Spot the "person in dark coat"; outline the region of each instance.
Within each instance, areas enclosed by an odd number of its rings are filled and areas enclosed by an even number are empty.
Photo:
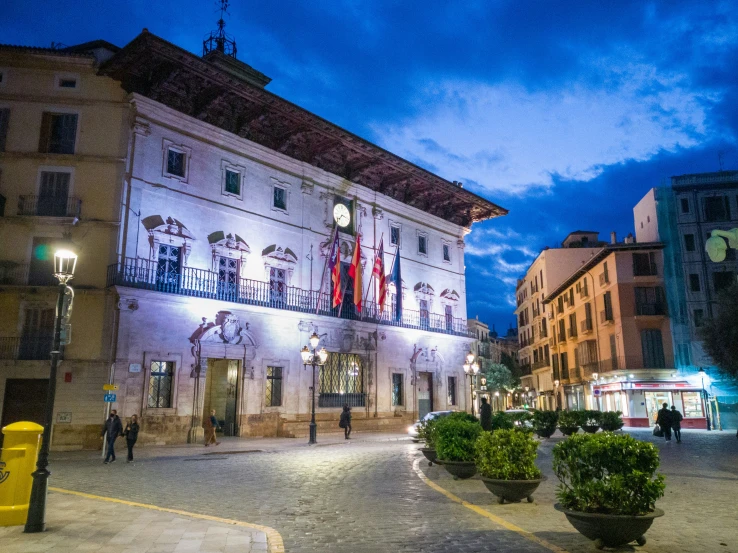
[[[103,427],[101,437],[106,437],[107,450],[104,462],[106,464],[115,462],[116,458],[114,448],[115,439],[122,434],[122,424],[119,417],[117,415],[117,410],[111,410],[110,414]]]
[[[684,419],[680,411],[679,412],[673,404],[671,407],[671,427],[674,433],[677,443],[681,443],[681,421]]]
[[[339,426],[344,429],[345,439],[350,439],[350,434],[352,429],[351,424],[351,410],[348,405],[344,405],[343,410],[340,417]]]
[[[133,462],[133,448],[136,442],[140,427],[137,421],[137,415],[131,415],[131,420],[126,426],[123,435],[125,436],[128,450],[127,462]]]
[[[492,411],[491,406],[488,402],[486,397],[482,397],[481,401],[480,414],[480,419],[481,425],[483,430],[488,431],[492,431]]]
[[[658,411],[657,422],[661,428],[664,434],[665,441],[671,441],[672,414],[668,407],[668,403],[663,403],[663,407]]]

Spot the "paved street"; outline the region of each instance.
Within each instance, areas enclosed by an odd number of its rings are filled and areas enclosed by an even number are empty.
[[[540,463],[549,477],[536,495],[536,503],[498,506],[479,480],[453,482],[441,467],[419,466],[430,479],[457,496],[550,543],[548,548],[450,499],[428,486],[413,469],[418,446],[406,440],[386,439],[377,435],[347,443],[337,440],[310,448],[291,440],[225,443],[215,450],[200,448],[174,448],[144,451],[137,463],[105,465],[91,452],[58,453],[52,463],[52,486],[270,526],[282,534],[287,552],[484,552],[488,551],[539,552],[561,549],[575,553],[593,550],[591,543],[577,534],[561,514],[553,510],[555,484],[550,471],[550,452],[554,440],[542,445]],[[649,543],[639,550],[655,553],[675,553],[696,551],[738,553],[738,536],[733,508],[738,481],[738,441],[733,433],[684,432],[683,444],[659,442],[667,485],[666,497],[659,503],[667,515],[657,520],[648,535]],[[637,432],[639,438],[652,439],[647,432]]]

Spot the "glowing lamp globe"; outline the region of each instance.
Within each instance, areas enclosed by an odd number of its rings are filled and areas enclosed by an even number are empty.
[[[325,364],[326,360],[327,360],[328,354],[328,353],[324,346],[318,353],[319,359],[321,365]]]
[[[309,340],[310,345],[312,349],[316,349],[320,341],[320,337],[314,331]]]
[[[728,247],[724,239],[718,236],[711,236],[706,242],[705,248],[711,261],[716,262],[721,262],[725,260],[727,253],[727,249]]]
[[[304,364],[305,364],[309,363],[311,356],[310,349],[306,346],[304,346],[301,350],[301,356]]]
[[[73,278],[76,267],[77,255],[69,249],[60,249],[55,252],[54,259],[54,275],[62,282],[66,282],[72,278]]]

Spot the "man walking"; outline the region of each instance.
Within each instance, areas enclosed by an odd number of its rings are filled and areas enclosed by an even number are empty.
[[[212,444],[218,445],[221,443],[216,440],[216,430],[219,425],[216,417],[216,413],[215,409],[213,409],[208,420],[208,424],[206,426],[206,436],[205,445],[206,447]]]
[[[492,413],[491,406],[488,402],[486,397],[482,397],[481,401],[480,414],[480,420],[482,429],[486,431],[492,431]]]
[[[117,437],[122,434],[122,424],[117,414],[117,410],[111,410],[110,414],[103,427],[101,437],[105,437],[107,446],[106,456],[104,462],[106,464],[115,462],[116,458],[114,448],[114,444]]]
[[[671,441],[672,414],[668,407],[668,403],[663,403],[662,409],[658,411],[657,422],[663,431],[664,437],[666,441]]]
[[[676,409],[675,405],[671,405],[671,428],[673,429],[674,433],[677,443],[681,443],[681,422],[683,419],[681,412]]]
[[[348,405],[344,405],[343,410],[340,417],[339,426],[344,429],[345,439],[350,439],[350,434],[352,429],[351,424],[351,410]]]

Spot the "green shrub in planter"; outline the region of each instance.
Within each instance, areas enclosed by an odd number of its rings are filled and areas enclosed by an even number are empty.
[[[599,426],[601,422],[602,416],[602,412],[595,410],[586,410],[578,412],[580,417],[580,426]]]
[[[484,432],[478,438],[475,446],[476,462],[479,473],[485,478],[505,480],[533,480],[541,478],[541,473],[535,464],[537,453],[538,443],[529,432],[514,429],[512,430],[498,430],[492,433]]]
[[[514,427],[523,430],[527,431],[531,431],[531,422],[533,418],[533,414],[530,412],[521,412],[519,413],[504,413],[513,420]]]
[[[658,450],[653,444],[639,441],[626,434],[599,433],[575,435],[553,447],[553,469],[560,482],[557,491],[557,497],[565,509],[588,513],[598,513],[622,515],[643,515],[653,511],[656,501],[664,495],[664,476],[655,474],[659,464]]]
[[[535,410],[532,415],[532,419],[533,429],[536,434],[541,437],[548,438],[555,432],[558,422],[559,415],[557,411],[549,411]]]
[[[582,418],[579,411],[559,411],[558,425],[564,434],[568,435],[576,433],[580,425]]]
[[[435,447],[438,459],[445,461],[474,462],[474,447],[477,439],[482,431],[480,423],[453,416],[448,416],[439,420],[435,426]]]
[[[600,425],[603,431],[608,431],[612,432],[623,428],[624,422],[621,416],[623,412],[617,411],[613,412],[601,412],[602,417]]]
[[[431,449],[435,449],[435,427],[439,420],[438,418],[433,418],[435,419],[421,420],[418,426],[418,439],[424,441],[427,448]]]
[[[475,416],[471,414],[464,411],[459,411],[448,414],[445,418],[448,418],[456,420],[460,420],[479,423],[479,419]]]
[[[514,420],[511,415],[500,411],[492,413],[491,426],[491,430],[494,431],[498,430],[503,429],[509,430],[514,428],[515,426]]]

